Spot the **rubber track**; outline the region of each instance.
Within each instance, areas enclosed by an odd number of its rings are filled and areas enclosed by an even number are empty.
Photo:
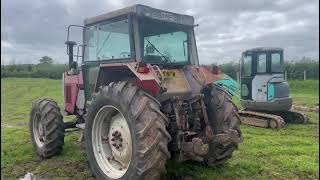
[[[251,111],[243,110],[239,110],[238,113],[241,117],[241,123],[258,127],[268,128],[277,129],[283,128],[285,126],[285,122],[283,118],[277,115],[270,114],[266,113]],[[272,124],[276,126],[273,126],[271,125],[271,121],[276,122]]]
[[[307,123],[309,119],[308,118],[303,112],[298,111],[294,110],[289,110],[291,111],[282,112],[278,112],[274,114],[281,116],[284,120],[286,123],[301,124]]]

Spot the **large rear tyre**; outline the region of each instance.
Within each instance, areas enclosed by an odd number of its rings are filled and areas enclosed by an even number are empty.
[[[222,89],[215,85],[212,85],[204,88],[203,92],[205,96],[205,102],[207,109],[208,114],[209,122],[213,131],[214,135],[221,134],[232,134],[233,136],[229,138],[229,141],[225,142],[220,142],[214,141],[209,144],[209,151],[206,157],[205,156],[205,161],[206,165],[211,166],[215,166],[223,163],[232,156],[232,154],[237,147],[239,142],[242,142],[242,136],[240,128],[240,117],[237,112],[237,107],[233,103],[230,96],[223,91]]]
[[[62,152],[64,143],[64,134],[65,130],[64,128],[63,117],[60,112],[60,109],[55,101],[44,99],[42,100],[38,100],[34,101],[32,105],[32,109],[30,115],[29,128],[31,136],[31,140],[34,150],[38,156],[42,159],[49,158],[53,156]]]
[[[85,139],[86,151],[90,167],[94,176],[98,179],[159,179],[161,175],[165,172],[165,164],[167,159],[171,157],[167,148],[167,144],[171,137],[166,130],[166,125],[168,124],[168,120],[160,110],[160,105],[157,100],[139,89],[135,86],[126,82],[120,82],[118,83],[110,83],[108,86],[100,87],[99,92],[93,95],[93,100],[89,108],[85,128]]]

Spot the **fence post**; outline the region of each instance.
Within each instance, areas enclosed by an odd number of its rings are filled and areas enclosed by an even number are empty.
[[[306,80],[306,70],[304,70],[304,80]]]
[[[286,82],[287,80],[287,71],[284,72],[284,78]]]
[[[240,74],[237,70],[237,81],[239,84],[240,80]]]

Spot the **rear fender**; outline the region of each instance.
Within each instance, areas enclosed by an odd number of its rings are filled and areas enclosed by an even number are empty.
[[[192,69],[192,74],[195,79],[201,84],[204,86],[206,86],[212,84],[212,83],[218,86],[228,94],[235,97],[240,98],[240,85],[230,77],[225,74],[223,74],[220,70],[215,72],[213,72],[208,68],[210,67],[198,67],[194,66]]]
[[[210,71],[209,68],[200,66],[201,67],[195,66],[194,65],[191,69],[192,75],[198,82],[199,83],[204,86],[208,85],[214,82],[219,80],[224,79],[224,74],[220,73],[215,74]]]
[[[147,73],[139,73],[136,71],[138,63],[116,63],[112,64],[101,64],[99,70],[99,71],[95,85],[95,92],[97,92],[99,87],[102,86],[107,85],[112,82],[126,81],[134,84],[153,96],[155,96],[159,94],[161,90],[161,84],[153,69],[152,69]]]

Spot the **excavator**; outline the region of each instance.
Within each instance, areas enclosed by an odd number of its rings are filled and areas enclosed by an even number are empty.
[[[239,110],[239,114],[241,117],[241,124],[245,124],[260,127],[278,129],[284,127],[286,123],[302,124],[307,122],[308,118],[304,113],[292,110],[292,98],[289,92],[289,85],[285,78],[284,71],[283,48],[265,47],[260,47],[258,48],[249,49],[243,52],[240,61],[240,102],[243,109]]]

